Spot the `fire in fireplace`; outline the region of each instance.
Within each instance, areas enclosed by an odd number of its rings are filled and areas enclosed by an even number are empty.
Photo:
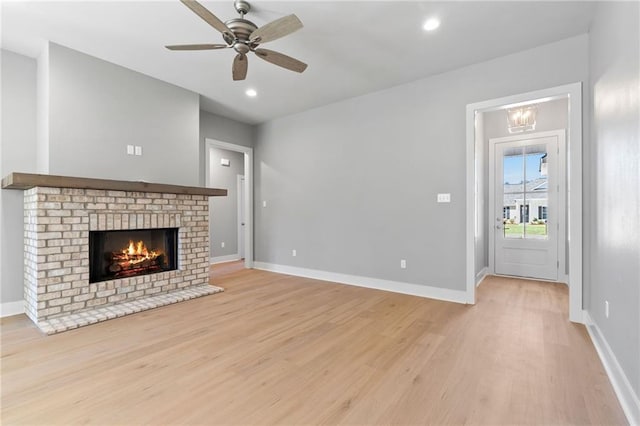
[[[177,228],[116,231],[94,231],[89,233],[89,256],[90,282],[96,282],[120,278],[125,278],[177,269]]]

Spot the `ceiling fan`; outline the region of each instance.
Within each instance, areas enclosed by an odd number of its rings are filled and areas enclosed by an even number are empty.
[[[208,43],[204,44],[172,45],[164,46],[170,50],[211,50],[229,48],[233,48],[237,53],[233,62],[232,71],[233,80],[242,80],[246,78],[248,65],[247,54],[252,51],[261,59],[289,70],[302,73],[308,65],[296,59],[275,51],[257,47],[261,44],[272,41],[290,34],[302,28],[303,24],[295,14],[289,15],[271,22],[259,28],[253,23],[243,18],[252,8],[246,0],[234,0],[234,7],[241,17],[223,22],[198,2],[194,0],[179,0],[206,22],[221,33],[225,44]]]

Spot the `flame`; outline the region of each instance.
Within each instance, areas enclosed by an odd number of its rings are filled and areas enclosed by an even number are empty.
[[[128,247],[123,249],[122,252],[123,254],[132,257],[127,261],[131,264],[139,263],[147,259],[155,259],[158,255],[157,251],[147,249],[143,241],[139,241],[135,242],[130,239]]]

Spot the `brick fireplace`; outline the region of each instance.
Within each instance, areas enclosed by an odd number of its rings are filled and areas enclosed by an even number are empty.
[[[209,196],[226,195],[226,190],[169,185],[14,173],[3,180],[3,188],[24,189],[24,240],[25,270],[24,283],[25,312],[43,331],[49,334],[135,312],[221,291],[218,287],[209,285]],[[154,230],[168,228],[177,230],[177,269],[134,276],[127,276],[95,282],[90,281],[90,234],[99,231]]]

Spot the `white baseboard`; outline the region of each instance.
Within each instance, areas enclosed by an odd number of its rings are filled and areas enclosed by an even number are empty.
[[[213,264],[229,262],[234,261],[241,260],[241,256],[238,254],[231,254],[233,255],[228,255],[215,257],[211,257],[210,259],[210,263]]]
[[[476,286],[477,288],[488,274],[488,268],[486,267],[485,266],[482,270],[477,273],[475,279]]]
[[[24,307],[24,300],[19,300],[21,301],[9,302],[0,304],[0,317],[6,317],[21,314],[25,312]]]
[[[352,275],[303,268],[284,265],[280,265],[256,261],[253,268],[263,270],[297,276],[363,287],[393,292],[465,304],[467,299],[466,295],[466,291],[446,289],[428,286]]]
[[[604,336],[597,325],[593,320],[587,310],[584,313],[586,327],[611,383],[630,425],[640,425],[640,399],[635,393],[631,385]]]

